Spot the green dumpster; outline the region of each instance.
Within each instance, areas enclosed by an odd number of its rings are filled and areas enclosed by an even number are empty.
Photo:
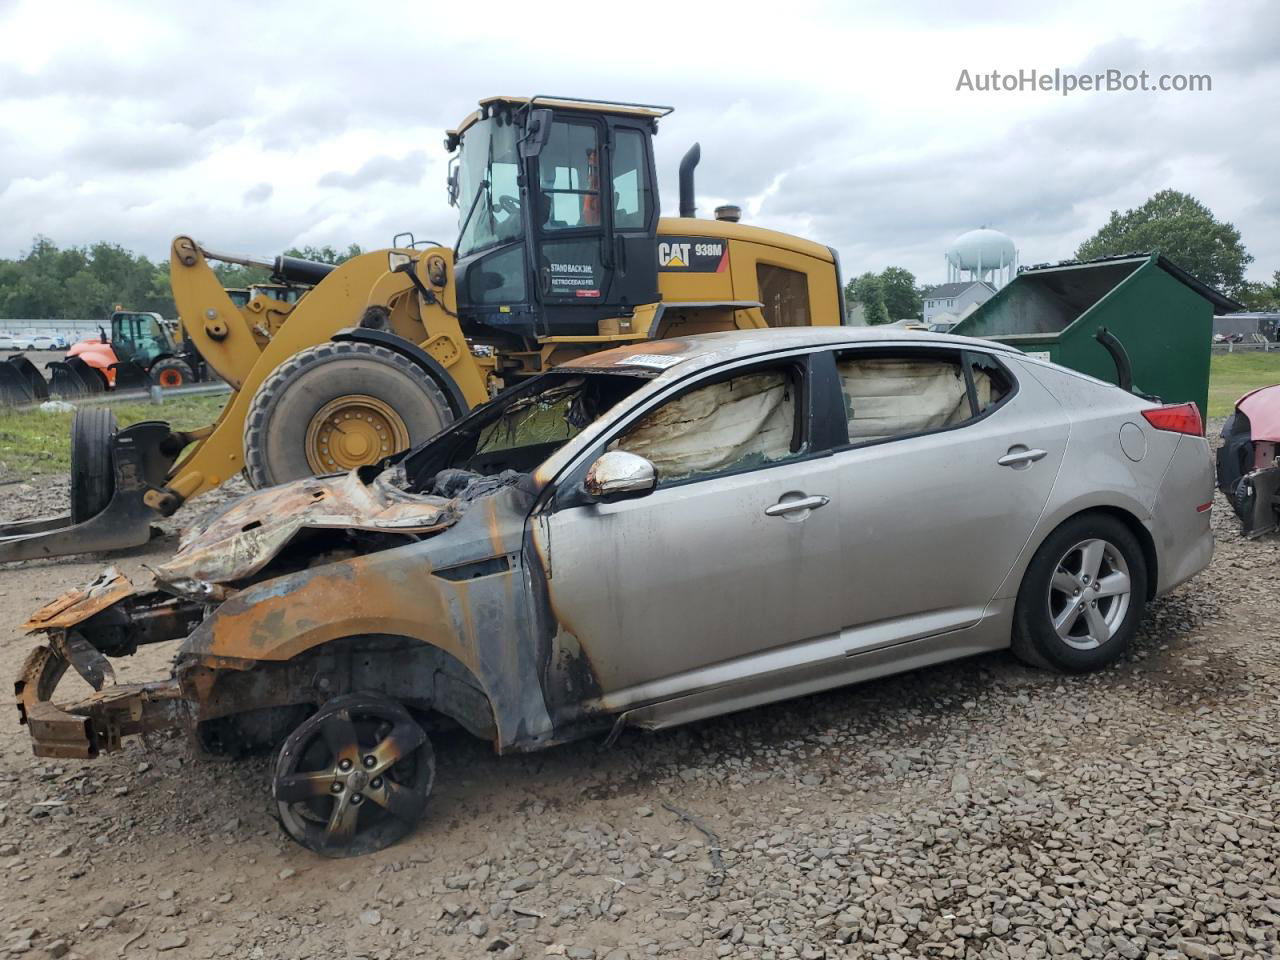
[[[1120,341],[1130,360],[1134,388],[1168,402],[1194,401],[1206,417],[1213,315],[1242,309],[1241,305],[1198,280],[1158,253],[1125,255],[1026,268],[973,313],[958,323],[951,333],[997,340],[1026,352],[1112,383],[1118,381],[1115,361],[1094,335],[1103,327]]]

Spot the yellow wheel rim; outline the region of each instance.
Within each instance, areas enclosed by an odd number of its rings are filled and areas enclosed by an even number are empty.
[[[324,405],[312,418],[306,434],[305,448],[309,467],[317,474],[332,473],[374,463],[409,446],[409,431],[403,420],[391,406],[376,398],[365,395],[350,395],[335,399]]]

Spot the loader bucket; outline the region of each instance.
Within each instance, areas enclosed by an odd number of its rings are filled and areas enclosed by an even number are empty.
[[[108,386],[106,376],[99,370],[93,367],[79,356],[67,357],[65,364],[75,372],[84,385],[87,393],[92,395],[104,392]]]
[[[147,370],[135,361],[125,360],[112,364],[111,368],[115,374],[115,390],[126,390],[149,389],[151,385],[151,379]]]
[[[29,384],[19,368],[9,363],[0,363],[0,405],[19,405],[32,403],[35,399]]]
[[[85,396],[90,392],[80,375],[69,363],[62,361],[51,361],[46,364],[46,368],[49,372],[49,391],[51,395],[66,398],[77,398]]]
[[[26,381],[34,400],[39,403],[49,399],[49,392],[48,385],[33,362],[24,355],[20,354],[10,358],[7,362],[18,370]]]
[[[100,511],[82,519],[73,511],[63,515],[0,525],[0,562],[20,561],[82,553],[123,549],[143,545],[152,537],[151,520],[156,514],[144,501],[147,491],[162,489],[181,446],[168,442],[173,433],[167,423],[147,420],[119,430],[111,429],[104,434],[109,447],[111,470],[109,486],[93,474],[83,477],[73,474],[72,503],[87,503],[95,498],[85,495],[99,492],[106,505]],[[105,410],[78,411],[76,416],[100,416]],[[76,488],[87,483],[96,489],[85,491]]]

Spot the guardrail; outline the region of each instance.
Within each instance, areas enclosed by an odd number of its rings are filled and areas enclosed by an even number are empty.
[[[1273,350],[1280,350],[1280,342],[1246,342],[1236,343],[1215,343],[1211,345],[1211,352],[1216,353],[1255,352],[1269,352]]]

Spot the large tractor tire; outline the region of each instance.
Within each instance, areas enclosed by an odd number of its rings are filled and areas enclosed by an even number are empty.
[[[342,341],[322,343],[302,350],[283,363],[262,383],[252,400],[244,427],[244,462],[250,484],[259,488],[310,476],[344,472],[361,465],[371,464],[433,436],[454,418],[444,393],[425,370],[404,355],[375,344]]]
[[[174,388],[188,386],[195,382],[195,375],[189,364],[177,357],[167,357],[159,360],[150,368],[150,379],[152,384],[165,388]]]
[[[104,510],[111,500],[114,490],[114,478],[111,449],[112,440],[117,430],[117,422],[112,411],[104,406],[79,410],[75,413],[71,430],[71,510],[73,523],[83,522]]]

